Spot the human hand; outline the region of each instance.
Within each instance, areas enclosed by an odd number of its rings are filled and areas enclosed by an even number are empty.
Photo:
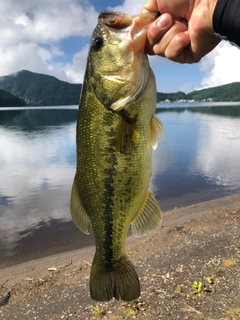
[[[192,63],[200,61],[200,59],[208,53],[221,41],[220,37],[215,35],[212,25],[212,17],[217,0],[148,0],[141,12],[161,12],[162,15],[149,26],[147,38],[146,50],[148,54],[156,54],[177,62],[184,63]]]

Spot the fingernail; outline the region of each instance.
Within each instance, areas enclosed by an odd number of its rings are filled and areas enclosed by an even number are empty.
[[[166,15],[164,14],[160,16],[156,21],[156,26],[159,28],[164,28],[168,27],[171,23],[171,20],[169,15]]]

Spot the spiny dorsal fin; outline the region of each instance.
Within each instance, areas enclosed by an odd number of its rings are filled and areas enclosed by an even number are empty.
[[[164,137],[164,130],[162,122],[154,115],[151,120],[151,144],[154,150],[157,148],[158,142],[159,137]]]
[[[125,116],[121,115],[118,126],[117,125],[116,136],[116,145],[118,150],[123,153],[130,153],[133,149],[138,143],[139,142],[140,134],[138,130],[137,129],[137,118],[132,119]]]
[[[72,188],[71,198],[70,203],[70,207],[72,219],[79,229],[86,234],[90,234],[91,222],[89,215],[87,213],[83,207],[83,206],[79,197],[79,194],[77,190],[76,178],[75,176]]]
[[[161,210],[158,203],[154,197],[154,196],[150,190],[148,190],[146,198],[144,203],[140,211],[136,216],[131,223],[131,226],[133,235],[137,236],[141,236],[146,234],[152,231],[161,223],[162,217]]]

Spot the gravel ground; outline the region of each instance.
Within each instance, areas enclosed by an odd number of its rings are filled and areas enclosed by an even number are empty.
[[[107,303],[98,303],[91,300],[88,286],[91,263],[94,251],[92,247],[32,261],[19,265],[1,270],[0,279],[0,319],[8,320],[17,319],[143,319],[183,320],[188,319],[196,320],[201,319],[218,320],[240,319],[240,195],[239,195],[177,209],[164,213],[163,226],[144,238],[129,237],[127,244],[127,251],[138,272],[141,284],[141,297],[136,301],[129,303],[113,300]]]

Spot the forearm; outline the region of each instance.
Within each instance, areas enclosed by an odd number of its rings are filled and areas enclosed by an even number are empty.
[[[215,8],[213,18],[213,27],[215,32],[225,39],[229,40],[229,41],[234,43],[239,46],[240,46],[240,0],[218,0],[218,1]]]

